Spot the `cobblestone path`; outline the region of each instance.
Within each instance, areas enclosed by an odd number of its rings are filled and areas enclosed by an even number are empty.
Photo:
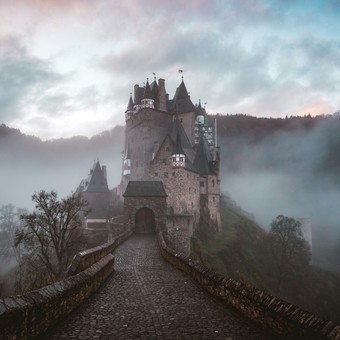
[[[46,335],[43,339],[225,339],[229,340],[240,339],[270,339],[266,335],[215,299],[194,283],[189,277],[166,262],[159,253],[155,235],[148,236],[135,235],[115,250],[116,270],[99,291],[89,299],[67,318],[61,322]]]

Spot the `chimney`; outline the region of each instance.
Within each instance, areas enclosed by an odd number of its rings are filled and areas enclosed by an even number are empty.
[[[106,181],[107,179],[107,168],[104,164],[102,167],[102,169],[103,175],[105,179]]]
[[[140,104],[141,100],[141,99],[139,95],[139,86],[140,85],[136,84],[134,86],[134,104],[137,105],[135,104]]]
[[[165,80],[160,78],[158,81],[158,87],[159,85],[158,92],[159,110],[162,111],[167,111],[167,96],[165,88]]]

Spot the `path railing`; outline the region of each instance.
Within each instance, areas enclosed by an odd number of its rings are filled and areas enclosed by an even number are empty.
[[[322,319],[315,315],[296,306],[279,299],[259,289],[247,285],[238,281],[218,274],[202,266],[195,263],[189,258],[179,253],[175,253],[166,241],[166,237],[162,233],[158,233],[158,240],[162,256],[169,262],[179,269],[187,273],[199,284],[214,296],[232,306],[242,314],[262,327],[284,338],[295,339],[325,339],[340,340],[340,326],[331,321]]]
[[[77,254],[68,270],[68,277],[61,281],[31,292],[18,296],[8,297],[0,300],[0,339],[29,339],[37,336],[43,333],[51,326],[74,310],[100,287],[114,270],[114,259],[112,252],[118,245],[126,240],[132,234],[133,230],[128,227],[124,232],[102,245]]]

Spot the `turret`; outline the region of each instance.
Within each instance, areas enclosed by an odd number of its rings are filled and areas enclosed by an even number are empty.
[[[174,149],[172,155],[172,167],[175,168],[185,167],[185,158],[186,158],[181,142],[180,134],[178,132],[176,139],[176,141]]]
[[[205,124],[205,120],[206,114],[205,108],[202,108],[200,100],[199,99],[199,103],[197,107],[196,108],[196,123],[199,124]]]
[[[152,92],[149,83],[147,78],[147,80],[146,85],[144,91],[143,97],[141,101],[141,108],[150,108],[154,109],[154,101]]]
[[[134,108],[134,104],[132,98],[132,94],[130,94],[130,97],[127,108],[125,112],[125,120],[127,121],[133,114]]]

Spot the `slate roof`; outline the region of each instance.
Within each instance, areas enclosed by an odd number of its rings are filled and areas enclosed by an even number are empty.
[[[183,80],[179,86],[176,90],[176,91],[175,95],[173,99],[169,104],[173,113],[178,113],[195,112],[195,107],[190,98]]]
[[[214,174],[214,172],[212,168],[212,158],[208,145],[206,138],[202,137],[199,142],[198,147],[194,161],[194,167],[198,173],[202,174],[203,175],[210,174]]]
[[[167,133],[171,138],[173,142],[176,142],[177,136],[178,135],[180,135],[180,139],[182,147],[186,149],[192,148],[191,142],[190,141],[182,125],[178,119],[175,119],[169,126]]]
[[[147,80],[144,91],[143,98],[144,99],[154,99],[154,96],[151,90],[148,80]]]
[[[82,180],[77,190],[77,192],[109,192],[107,181],[105,177],[101,167],[99,161],[96,161],[90,171],[90,173],[86,179]]]
[[[206,112],[205,108],[202,108],[200,100],[199,103],[197,107],[196,108],[196,116],[201,116],[199,115],[206,116]]]
[[[153,95],[153,98],[156,99],[158,98],[158,85],[156,80],[155,80],[150,84],[150,88]]]
[[[173,150],[173,154],[182,154],[184,155],[185,153],[182,146],[180,134],[178,132],[175,145]]]
[[[126,112],[128,111],[132,111],[134,106],[134,104],[132,99],[132,95],[130,93],[130,97],[126,111]]]
[[[124,194],[122,195],[125,197],[166,197],[167,195],[165,191],[164,186],[162,181],[129,181],[126,189]]]

